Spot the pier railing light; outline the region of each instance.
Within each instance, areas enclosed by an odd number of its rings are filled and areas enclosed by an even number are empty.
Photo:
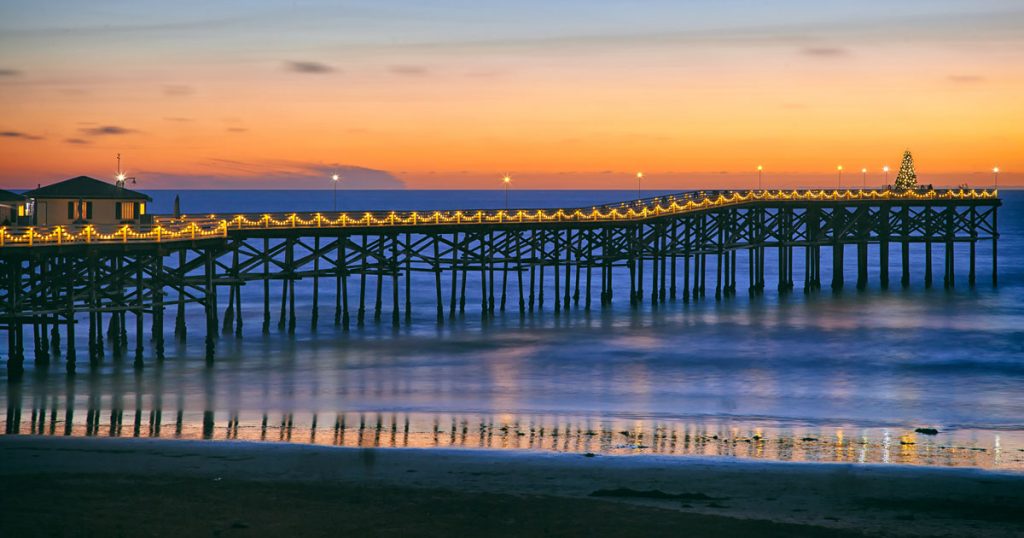
[[[649,205],[595,206],[587,210],[577,208],[550,210],[511,210],[434,212],[429,219],[415,212],[384,211],[363,213],[362,218],[355,218],[344,212],[332,220],[321,213],[287,214],[235,215],[228,219],[212,214],[196,218],[185,216],[174,218],[156,216],[155,224],[136,227],[123,226],[107,230],[90,225],[77,228],[72,226],[18,228],[0,227],[0,247],[11,247],[75,243],[191,240],[226,236],[229,230],[313,227],[400,226],[431,224],[507,223],[514,213],[516,222],[587,221],[642,219],[668,214],[675,214],[758,201],[931,200],[981,200],[998,198],[997,191],[992,189],[922,190],[895,191],[887,188],[868,190],[782,190],[755,192],[714,191],[691,193],[676,197],[659,197]]]

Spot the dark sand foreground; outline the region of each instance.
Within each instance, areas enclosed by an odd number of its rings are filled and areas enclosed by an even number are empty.
[[[1024,476],[968,469],[780,463],[640,456],[589,457],[569,454],[457,450],[357,449],[231,442],[0,436],[0,536],[335,536],[357,534],[361,536],[858,536],[1020,536],[1024,531]]]

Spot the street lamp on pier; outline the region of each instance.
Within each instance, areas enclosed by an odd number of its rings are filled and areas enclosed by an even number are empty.
[[[994,186],[997,191],[998,189],[998,178],[1000,170],[998,166],[993,168],[994,180]]]
[[[637,180],[637,190],[638,200],[642,199],[641,194],[641,181],[644,175],[642,172],[637,172],[636,176]]]
[[[758,174],[758,190],[762,190],[762,180],[763,166],[758,164],[757,168]]]
[[[885,181],[887,188],[889,184],[889,171],[890,169],[888,165],[887,165],[883,167],[883,171],[885,174]]]
[[[333,183],[333,199],[334,211],[337,211],[337,187],[340,177],[338,174],[333,174],[331,178]]]
[[[842,179],[842,175],[843,167],[844,166],[841,165],[837,166],[838,176],[838,189],[841,189]]]
[[[862,168],[862,189],[867,187],[866,186],[866,180],[867,168],[865,167],[866,168]]]
[[[507,212],[510,208],[509,201],[509,189],[511,181],[510,176],[506,174],[502,179],[504,185],[505,197],[505,208]]]

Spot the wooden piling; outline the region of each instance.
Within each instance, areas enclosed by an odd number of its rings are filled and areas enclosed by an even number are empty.
[[[452,274],[451,285],[450,308],[449,316],[451,320],[454,320],[456,315],[457,297],[458,271],[457,265],[458,259],[457,254],[458,246],[458,232],[453,232],[451,247],[451,260],[450,265]]]
[[[904,205],[901,210],[901,286],[905,288],[910,285],[910,271],[909,240],[911,233],[910,208]]]
[[[313,288],[310,327],[314,330],[317,328],[319,316],[319,297],[320,265],[321,252],[320,245],[320,235],[314,236],[313,261],[313,267],[312,284]]]
[[[205,358],[208,365],[213,363],[215,352],[215,335],[217,330],[217,326],[215,317],[216,305],[214,278],[215,263],[213,249],[209,249],[204,252],[204,303],[206,318],[205,353]]]
[[[552,266],[554,277],[554,312],[557,316],[561,311],[560,283],[560,266],[559,266],[562,244],[560,240],[560,230],[554,230],[552,235],[553,239],[553,247]]]
[[[136,369],[143,367],[144,312],[145,305],[144,298],[143,257],[141,254],[136,257],[136,274],[135,289],[136,293],[135,318],[135,337],[136,343],[135,347],[133,364]]]
[[[271,318],[270,307],[270,288],[271,276],[269,267],[270,257],[270,251],[269,238],[264,237],[263,240],[263,251],[265,254],[263,258],[262,269],[263,293],[263,315],[261,332],[268,335],[269,331]]]
[[[404,283],[405,313],[405,320],[408,324],[412,319],[412,306],[411,293],[412,285],[411,281],[412,267],[411,263],[412,259],[412,243],[411,234],[405,233],[405,244],[402,251],[405,262]]]
[[[570,296],[571,298],[570,281],[573,255],[572,242],[572,230],[567,228],[565,231],[565,239],[564,244],[565,256],[564,260],[565,268],[564,276],[563,305],[563,310],[568,311],[570,307]],[[577,279],[577,289],[578,287],[578,277]]]
[[[993,232],[992,237],[992,286],[995,287],[998,285],[998,237],[999,239],[997,220],[997,207],[992,207],[992,228]]]
[[[488,290],[488,269],[490,258],[489,246],[487,240],[488,232],[481,232],[479,236],[477,252],[479,256],[478,259],[480,275],[481,300],[481,319],[487,320],[489,313]],[[491,288],[493,291],[493,284]]]
[[[390,236],[391,248],[390,270],[392,285],[392,327],[397,329],[400,325],[399,292],[399,281],[400,267],[398,263],[398,234],[393,234]]]
[[[515,234],[516,252],[516,257],[515,266],[517,279],[518,299],[518,304],[520,316],[524,316],[526,311],[524,289],[522,263],[524,259],[522,249],[522,237],[525,232],[517,230]]]
[[[365,303],[369,253],[368,248],[368,238],[366,234],[363,234],[361,239],[360,262],[360,281],[359,298],[357,312],[357,326],[362,327],[365,322]]]
[[[435,285],[436,311],[436,320],[439,325],[443,325],[444,319],[444,308],[441,279],[442,273],[442,267],[440,257],[440,236],[436,235],[433,238],[433,269]]]
[[[383,280],[386,262],[385,259],[385,241],[386,236],[381,232],[377,237],[376,266],[377,267],[376,276],[376,283],[373,321],[378,324],[382,318],[383,290]]]
[[[153,256],[152,265],[152,273],[150,281],[150,293],[153,301],[152,330],[153,337],[155,358],[158,363],[163,361],[165,357],[164,340],[164,293],[163,289],[164,285],[164,262],[162,253],[158,252]]]

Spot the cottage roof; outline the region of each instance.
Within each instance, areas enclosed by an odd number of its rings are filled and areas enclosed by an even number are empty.
[[[0,202],[19,202],[24,200],[24,196],[13,192],[0,189]]]
[[[28,198],[71,198],[94,199],[143,200],[152,201],[151,197],[145,194],[118,186],[110,183],[86,176],[78,176],[33,190],[27,192],[23,195]]]

